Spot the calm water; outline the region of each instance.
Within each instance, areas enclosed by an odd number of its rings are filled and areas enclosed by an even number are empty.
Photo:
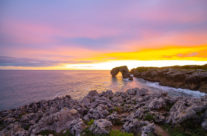
[[[142,88],[146,88],[153,91],[166,91],[173,95],[183,95],[195,97],[200,97],[206,94],[196,91],[192,91],[185,89],[177,89],[169,87],[161,86],[157,83],[148,82],[141,79],[134,79],[134,81],[123,80],[120,75],[115,79],[111,78],[110,71],[0,71],[0,110],[3,110],[17,107],[22,105],[41,100],[46,99],[46,100],[51,99],[58,96],[70,95],[74,98],[78,99],[83,97],[85,95],[91,90],[95,90],[102,91],[110,89],[114,91],[124,91],[129,88],[133,88],[135,87]]]

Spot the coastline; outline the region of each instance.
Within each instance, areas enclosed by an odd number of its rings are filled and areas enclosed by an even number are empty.
[[[56,135],[63,135],[67,133],[71,135],[80,136],[112,135],[112,133],[124,133],[130,135],[138,135],[147,136],[151,134],[156,135],[160,133],[157,129],[161,129],[166,133],[170,133],[166,130],[170,129],[174,130],[179,128],[183,134],[187,133],[196,134],[199,129],[199,134],[206,135],[207,125],[207,96],[199,98],[173,97],[165,93],[151,92],[145,89],[132,88],[134,89],[129,89],[125,92],[118,92],[114,93],[109,90],[98,94],[95,90],[91,91],[81,100],[75,100],[68,96],[46,101],[45,100],[20,107],[15,109],[3,111],[0,112],[0,135],[35,135],[39,134],[43,135],[47,135],[51,134]],[[194,129],[189,125],[193,123]]]
[[[149,81],[155,82],[159,82],[160,85],[169,86],[176,88],[180,88],[194,90],[198,90],[202,92],[207,92],[207,65],[196,66],[192,65],[188,65],[186,66],[182,66],[162,67],[161,68],[155,67],[142,67],[134,68],[129,72],[135,76],[133,77],[142,78]]]

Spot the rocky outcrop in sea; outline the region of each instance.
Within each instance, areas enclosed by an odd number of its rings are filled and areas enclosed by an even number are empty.
[[[175,97],[170,96],[166,93],[154,93],[145,89],[133,88],[123,92],[119,92],[113,93],[110,89],[101,93],[97,93],[97,91],[90,91],[87,96],[80,100],[75,100],[68,96],[46,101],[41,101],[33,103],[14,109],[3,111],[0,112],[0,136],[25,136],[46,135],[51,136],[55,135],[60,136],[114,136],[118,135],[125,136],[158,136],[156,135],[167,136],[176,133],[186,135],[195,135],[206,136],[207,132],[207,96],[199,98],[183,97]]]
[[[140,67],[133,69],[130,71],[134,76],[135,77],[139,78],[143,78],[143,79],[155,82],[159,82],[162,85],[169,86],[177,88],[189,89],[194,90],[198,90],[203,92],[207,92],[207,65],[201,66],[194,66],[188,65],[190,66],[181,66],[165,67],[161,68],[149,67]]]
[[[123,78],[128,78],[129,80],[133,80],[133,77],[131,75],[127,66],[119,66],[121,67],[116,67],[111,70],[111,74],[113,78],[114,77],[120,72],[121,72]]]

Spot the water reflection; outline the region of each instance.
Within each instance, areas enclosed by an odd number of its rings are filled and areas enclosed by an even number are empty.
[[[192,91],[172,88],[167,87],[163,87],[156,83],[151,83],[140,79],[134,78],[133,82],[126,79],[123,79],[121,74],[118,74],[114,79],[108,71],[0,71],[0,93],[1,91],[0,100],[0,110],[4,109],[13,108],[36,101],[43,100],[52,99],[55,97],[69,95],[75,99],[79,99],[83,97],[91,90],[96,90],[99,92],[104,91],[110,89],[114,92],[119,91],[125,91],[130,88],[144,88],[155,91],[156,90],[160,91],[161,90],[167,91],[173,94],[177,93],[182,94],[182,93],[189,94],[193,96],[200,96],[204,95],[196,91]]]

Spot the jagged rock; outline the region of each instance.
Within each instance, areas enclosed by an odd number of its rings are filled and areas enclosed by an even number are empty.
[[[146,126],[142,127],[141,132],[141,136],[151,136],[152,134],[153,132],[154,134],[154,129],[155,127],[153,123],[149,123],[151,124],[147,124]]]
[[[168,122],[170,122],[174,124],[182,123],[183,122],[189,119],[196,119],[201,116],[198,115],[199,113],[203,111],[204,112],[207,107],[207,101],[202,101],[199,99],[193,99],[190,98],[186,99],[181,99],[176,102],[172,107],[170,110],[170,114],[168,118]]]
[[[148,113],[148,110],[143,108],[138,108],[134,113],[134,117],[137,118],[142,119],[144,116],[147,111]]]
[[[150,102],[148,106],[150,110],[156,110],[166,107],[166,103],[165,99],[161,98],[156,98],[154,99]]]
[[[118,112],[115,112],[105,118],[110,121],[111,121],[113,125],[118,125],[122,124],[121,117],[116,113]]]
[[[144,96],[150,91],[144,88],[140,88],[142,89],[137,89],[137,91],[136,95],[139,96]]]
[[[109,99],[111,99],[113,97],[113,93],[112,90],[108,90],[103,92],[99,95],[105,97]]]
[[[119,66],[121,67],[116,67],[111,70],[111,74],[113,78],[114,77],[120,72],[122,73],[122,77],[125,78],[129,78],[130,80],[134,80],[133,79],[130,74],[127,66]]]
[[[96,135],[109,134],[110,130],[111,130],[112,124],[111,122],[105,119],[98,119],[100,120],[95,120],[93,124],[89,129],[91,129],[89,130],[93,132],[92,133]]]
[[[127,121],[126,121],[123,126],[123,130],[127,132],[136,134],[140,132],[141,132],[143,126],[145,126],[150,123],[145,121],[140,121],[137,119],[132,119]]]
[[[182,88],[194,90],[199,90],[205,92],[207,92],[207,66],[205,65],[203,66],[179,66],[165,67],[161,68],[149,67],[139,67],[130,71],[134,76],[134,77],[143,78],[143,79],[155,82],[159,82],[161,85],[170,86],[177,88]]]
[[[136,95],[138,90],[140,89],[137,88],[131,88],[133,89],[128,89],[126,92],[130,95]]]
[[[46,101],[42,101],[23,106],[16,109],[9,110],[0,112],[0,135],[6,136],[9,135],[35,136],[40,132],[44,130],[51,130],[57,133],[69,130],[72,134],[77,136],[81,134],[84,128],[84,121],[91,121],[91,119],[95,119],[94,124],[90,128],[96,135],[109,133],[112,124],[115,125],[122,125],[123,130],[127,132],[138,133],[142,133],[143,136],[148,135],[151,131],[153,134],[153,123],[164,123],[182,126],[194,125],[206,129],[207,125],[207,96],[201,98],[179,97],[157,92],[151,92],[145,89],[133,88],[135,89],[130,89],[125,92],[118,92],[114,93],[110,90],[99,94],[97,91],[92,91],[80,101],[74,100],[69,96]]]
[[[89,121],[91,119],[99,119],[104,118],[110,113],[105,109],[107,109],[105,105],[101,104],[95,108],[91,108],[88,112],[84,117],[84,120]]]
[[[3,136],[28,136],[29,132],[28,134],[28,131],[27,131],[22,128],[20,123],[16,122],[12,124],[11,124],[6,128],[1,131],[0,130],[0,135]],[[8,131],[9,130],[11,131]]]
[[[78,118],[80,119],[76,119],[70,122],[68,126],[69,131],[72,135],[76,136],[80,136],[82,131],[84,130],[85,126],[84,121],[83,123],[82,119]]]
[[[78,112],[76,112],[78,111],[74,109],[62,108],[64,109],[60,109],[62,110],[58,112],[50,115],[48,116],[42,117],[42,119],[36,124],[31,128],[31,132],[32,134],[36,134],[40,132],[40,131],[47,130],[53,130],[57,132],[59,132],[67,128],[68,124],[75,118],[78,118],[79,116]]]
[[[202,123],[201,125],[203,129],[207,130],[207,119],[205,119]]]

